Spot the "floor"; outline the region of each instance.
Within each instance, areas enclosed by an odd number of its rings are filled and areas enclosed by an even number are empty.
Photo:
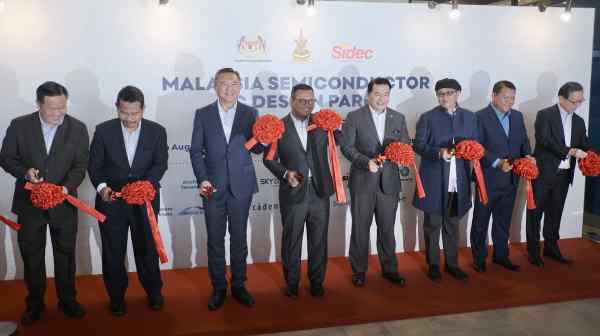
[[[443,335],[448,336],[496,335],[529,336],[542,335],[546,336],[559,335],[600,335],[600,299],[589,299],[567,302],[503,309],[413,319],[337,327],[270,334],[269,336],[357,336],[369,335],[388,336],[394,335],[413,336]]]

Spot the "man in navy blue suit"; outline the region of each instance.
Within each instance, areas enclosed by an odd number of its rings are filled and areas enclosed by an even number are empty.
[[[435,89],[439,105],[421,115],[417,123],[414,144],[414,149],[421,157],[420,174],[426,194],[425,198],[420,198],[415,194],[413,201],[413,205],[424,212],[424,234],[427,258],[429,269],[427,275],[432,281],[441,281],[441,275],[439,268],[439,238],[441,230],[445,257],[445,271],[453,277],[459,280],[465,280],[469,277],[460,269],[458,263],[458,230],[459,222],[471,207],[471,195],[470,184],[471,170],[469,162],[454,156],[453,147],[462,140],[474,140],[478,139],[476,117],[472,112],[458,106],[457,101],[461,92],[461,85],[454,79],[445,78],[436,83]]]
[[[252,136],[252,127],[258,115],[257,110],[237,101],[241,88],[241,80],[238,72],[230,68],[218,70],[215,76],[215,89],[219,100],[196,111],[190,153],[191,161],[203,201],[207,229],[208,261],[209,273],[214,290],[208,302],[208,309],[215,310],[222,306],[226,298],[228,283],[226,277],[226,268],[224,238],[228,228],[230,236],[230,263],[232,296],[243,305],[250,307],[254,305],[254,300],[245,287],[246,275],[246,260],[248,252],[246,231],[249,211],[253,195],[258,189],[255,172],[250,152],[243,146]],[[264,152],[264,146],[259,144],[251,148],[254,153]]]
[[[109,120],[98,125],[92,140],[88,170],[91,181],[98,193],[96,197],[96,208],[107,216],[106,222],[99,224],[102,241],[102,268],[104,281],[110,300],[110,312],[117,317],[126,314],[125,294],[128,284],[127,270],[125,266],[128,232],[130,228],[138,277],[147,294],[149,306],[153,310],[161,310],[164,304],[164,299],[161,293],[162,283],[159,265],[159,260],[145,206],[141,205],[130,205],[121,200],[115,200],[113,193],[120,190],[127,183],[142,180],[150,181],[157,192],[152,204],[155,214],[158,214],[160,199],[159,195],[160,181],[168,167],[168,150],[166,132],[161,125],[143,118],[144,106],[144,96],[141,90],[132,86],[126,86],[118,93],[116,104],[118,111],[118,118]]]
[[[486,152],[481,164],[488,193],[489,202],[485,206],[476,196],[470,236],[473,259],[473,268],[478,272],[486,272],[487,245],[486,240],[490,217],[493,217],[492,230],[493,252],[493,262],[511,271],[519,271],[519,266],[512,263],[509,257],[508,239],[513,207],[519,182],[519,178],[512,173],[512,160],[526,157],[535,160],[531,155],[531,149],[524,122],[523,115],[519,111],[512,109],[515,100],[516,88],[513,83],[504,80],[496,83],[493,88],[492,101],[487,107],[477,112],[479,139]]]

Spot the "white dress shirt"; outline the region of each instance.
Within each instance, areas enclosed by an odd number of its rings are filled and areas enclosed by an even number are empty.
[[[376,129],[378,138],[380,143],[383,144],[384,135],[385,129],[385,123],[386,119],[387,107],[384,111],[380,112],[375,111],[370,105],[369,106],[371,113],[372,118]]]
[[[308,117],[303,120],[300,120],[295,117],[292,113],[290,113],[291,119],[292,120],[295,127],[295,129],[301,141],[302,146],[305,151],[307,151],[307,142],[308,132],[307,130],[309,118]],[[311,176],[311,172],[309,168],[308,174],[309,178]]]
[[[137,128],[137,129],[131,132],[121,123],[121,128],[127,157],[129,166],[132,167],[133,162],[139,141],[139,138],[141,130],[141,120]],[[99,193],[103,188],[107,186],[107,185],[104,181],[97,186],[97,192]]]
[[[57,125],[50,124],[44,121],[38,111],[38,115],[40,119],[43,136],[46,150],[47,154],[51,153],[50,152],[54,137],[59,126],[63,123],[64,119],[64,116],[60,119]]]
[[[222,126],[226,139],[227,143],[229,143],[236,111],[237,107],[237,100],[232,107],[227,110],[224,109],[219,101],[217,101],[218,111]]]
[[[564,140],[566,147],[570,147],[571,143],[572,125],[572,117],[573,113],[568,113],[562,108],[560,104],[558,104],[559,109],[560,113],[563,130],[564,136]],[[567,157],[561,161],[558,168],[561,169],[570,169],[570,158],[567,154]]]
[[[448,185],[448,192],[457,192],[457,178],[456,163],[456,159],[454,155],[448,160],[445,160],[450,162],[450,167]],[[456,108],[455,110],[451,112],[446,112],[451,115],[454,119],[456,117],[455,114]],[[453,142],[454,144],[454,139]]]

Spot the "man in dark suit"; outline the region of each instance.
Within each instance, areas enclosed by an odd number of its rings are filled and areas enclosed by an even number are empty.
[[[221,307],[226,297],[227,287],[224,236],[228,228],[230,237],[231,290],[233,297],[242,304],[249,307],[254,306],[254,300],[245,287],[246,275],[246,260],[248,252],[246,234],[249,211],[253,194],[258,191],[255,171],[250,153],[243,146],[252,136],[252,127],[258,115],[257,110],[238,101],[241,85],[239,73],[231,68],[217,70],[215,77],[215,89],[219,100],[196,111],[190,153],[191,161],[203,201],[207,229],[208,261],[209,273],[214,290],[208,302],[208,308],[213,311]],[[258,144],[251,149],[256,153],[264,152],[264,146]]]
[[[487,245],[486,241],[490,217],[493,216],[492,231],[493,249],[493,262],[511,271],[519,271],[519,266],[512,263],[509,257],[508,239],[513,207],[519,182],[519,178],[512,173],[512,160],[526,157],[535,160],[531,155],[531,150],[525,127],[523,116],[519,111],[512,109],[515,100],[516,88],[513,83],[506,81],[499,81],[494,85],[492,95],[492,102],[485,108],[477,112],[479,142],[487,150],[481,162],[484,177],[488,193],[489,202],[485,206],[476,196],[470,235],[471,246],[473,257],[473,266],[476,272],[486,272]]]
[[[168,149],[165,129],[158,124],[143,118],[145,105],[142,90],[132,86],[126,86],[119,91],[115,105],[118,111],[118,118],[109,120],[98,125],[92,140],[88,170],[91,181],[98,193],[96,197],[96,208],[107,216],[107,221],[99,224],[102,241],[102,252],[103,278],[110,300],[110,312],[117,317],[126,314],[125,294],[128,284],[127,270],[125,266],[128,232],[130,228],[138,277],[147,294],[149,306],[154,310],[161,310],[165,302],[161,293],[162,283],[160,273],[158,256],[147,215],[145,205],[129,205],[123,200],[114,200],[114,192],[120,191],[126,183],[142,180],[150,181],[157,192],[152,204],[155,214],[158,214],[160,202],[160,181],[168,167]]]
[[[537,112],[535,123],[535,136],[536,142],[534,153],[540,172],[539,176],[533,183],[534,196],[537,207],[533,210],[528,210],[526,219],[527,245],[530,263],[539,267],[543,266],[543,261],[540,256],[540,221],[544,214],[544,256],[562,263],[570,263],[570,259],[563,256],[557,243],[559,239],[560,222],[569,186],[573,181],[576,159],[581,159],[587,157],[588,142],[584,120],[574,112],[585,101],[581,84],[574,82],[567,82],[558,90],[559,103]]]
[[[413,205],[424,212],[424,235],[429,269],[427,275],[432,281],[441,281],[441,274],[439,268],[439,238],[441,230],[445,259],[445,271],[453,277],[459,280],[466,280],[469,276],[458,267],[458,230],[459,222],[471,207],[471,170],[469,162],[454,156],[453,146],[464,140],[477,140],[477,123],[474,113],[458,106],[457,102],[461,92],[461,85],[454,79],[445,78],[436,83],[435,89],[439,105],[431,110],[422,114],[417,122],[414,149],[421,156],[420,173],[426,194],[425,198],[413,197]]]
[[[291,113],[282,119],[286,129],[278,144],[275,160],[262,159],[265,165],[280,181],[279,188],[279,200],[283,226],[281,251],[284,276],[287,286],[286,295],[292,298],[298,298],[303,231],[306,222],[308,253],[308,272],[311,296],[319,297],[324,295],[323,281],[325,277],[327,261],[327,237],[330,205],[329,198],[333,193],[333,185],[328,158],[328,142],[327,133],[320,128],[307,132],[315,102],[314,90],[306,84],[298,84],[292,88],[290,101]]]
[[[83,180],[89,156],[88,147],[89,139],[86,125],[66,113],[68,93],[65,87],[55,82],[47,82],[37,87],[36,98],[39,107],[38,111],[12,120],[5,136],[0,154],[0,166],[16,178],[12,209],[22,227],[18,233],[18,242],[24,264],[24,278],[28,289],[27,308],[20,321],[25,325],[29,325],[40,319],[45,308],[44,299],[46,287],[45,254],[47,226],[49,227],[53,250],[56,287],[59,301],[58,307],[69,317],[81,318],[86,312],[76,300],[75,279],[75,251],[77,227],[77,209],[66,202],[46,211],[34,207],[30,200],[30,192],[24,189],[25,182],[38,183],[44,181],[63,186],[64,192],[76,196],[78,187]]]
[[[406,280],[399,275],[395,249],[394,226],[401,188],[401,184],[398,166],[386,160],[380,167],[377,158],[389,143],[397,141],[408,143],[409,138],[404,115],[388,107],[391,84],[386,78],[374,78],[368,85],[368,104],[348,114],[342,129],[344,141],[341,148],[344,155],[351,163],[349,183],[351,198],[352,228],[350,241],[349,258],[353,273],[352,280],[353,284],[358,287],[364,286],[368,263],[370,229],[374,214],[377,227],[377,248],[383,277],[395,284],[404,285]]]

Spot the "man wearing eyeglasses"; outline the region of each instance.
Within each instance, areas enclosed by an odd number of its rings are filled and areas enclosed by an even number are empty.
[[[159,212],[160,198],[160,182],[168,167],[168,149],[166,131],[161,125],[143,118],[145,105],[143,93],[138,87],[126,86],[119,91],[115,105],[117,109],[118,117],[99,124],[96,128],[91,144],[88,171],[91,181],[97,190],[96,208],[107,216],[106,222],[99,224],[102,241],[102,270],[104,282],[110,300],[109,309],[114,316],[122,316],[126,314],[125,292],[128,286],[127,270],[125,266],[128,235],[130,230],[138,277],[146,293],[149,307],[153,310],[161,310],[165,302],[161,293],[162,285],[158,256],[150,225],[144,205],[131,205],[114,198],[114,192],[119,192],[126,183],[144,180],[150,181],[157,192],[152,204],[156,216]]]
[[[318,128],[308,132],[307,128],[310,122],[315,103],[314,88],[305,84],[298,84],[292,88],[290,101],[291,111],[283,120],[285,131],[278,143],[277,151],[274,160],[263,159],[264,165],[280,180],[279,189],[279,200],[283,226],[281,250],[283,272],[287,287],[285,294],[292,299],[297,298],[300,279],[300,271],[303,233],[306,222],[308,258],[308,277],[310,281],[310,292],[313,297],[320,297],[324,295],[324,283],[327,261],[327,239],[330,204],[329,198],[333,193],[333,183],[329,167],[327,133]],[[334,133],[339,143],[339,130]]]
[[[439,105],[431,110],[422,114],[417,122],[414,149],[421,156],[420,173],[426,194],[425,198],[420,198],[415,195],[413,199],[413,205],[424,212],[424,235],[426,248],[427,262],[429,267],[427,275],[433,281],[441,281],[441,275],[439,265],[439,239],[441,230],[445,259],[445,271],[451,276],[459,280],[466,280],[469,276],[460,269],[458,262],[458,232],[459,222],[471,207],[471,170],[469,162],[454,156],[454,146],[463,140],[478,140],[476,116],[472,112],[458,106],[457,102],[461,92],[461,85],[454,79],[445,78],[436,82],[435,89]]]
[[[470,235],[471,246],[473,257],[473,268],[478,272],[486,272],[487,244],[487,238],[490,216],[492,219],[493,262],[511,271],[519,271],[519,265],[513,264],[509,257],[509,233],[514,203],[519,182],[519,178],[512,173],[513,160],[525,157],[535,160],[531,155],[531,149],[524,122],[522,113],[512,108],[515,102],[516,88],[514,84],[505,80],[497,82],[493,87],[491,104],[477,112],[479,140],[481,144],[486,150],[481,162],[484,177],[488,193],[489,202],[485,205],[476,196]]]
[[[251,307],[256,303],[245,287],[246,278],[246,260],[248,252],[246,231],[250,205],[254,193],[258,192],[255,170],[250,152],[243,146],[252,136],[252,129],[258,114],[257,110],[238,101],[241,88],[241,80],[238,72],[230,68],[224,68],[217,71],[215,78],[215,88],[218,98],[215,102],[197,110],[195,116],[190,151],[191,162],[203,202],[207,230],[208,262],[209,273],[214,290],[208,302],[209,311],[219,309],[226,299],[228,283],[226,276],[226,265],[224,240],[227,229],[230,236],[230,251],[231,291],[234,298],[244,306]],[[251,150],[255,153],[263,152],[265,147],[258,143]]]
[[[398,265],[395,252],[396,242],[394,232],[394,227],[401,188],[401,183],[398,166],[388,160],[380,164],[377,159],[384,151],[386,145],[398,141],[410,143],[404,115],[388,107],[390,98],[391,84],[388,79],[379,77],[370,81],[367,88],[368,104],[348,114],[342,129],[344,141],[341,147],[342,153],[351,163],[349,183],[351,199],[352,226],[349,251],[349,260],[353,271],[352,282],[355,287],[362,287],[365,283],[368,264],[370,228],[374,217],[377,227],[377,250],[381,267],[382,276],[393,284],[401,286],[405,285],[405,280],[398,272]]]
[[[573,181],[576,159],[581,159],[587,157],[588,141],[584,120],[574,112],[585,101],[582,85],[576,82],[566,82],[558,91],[559,103],[537,112],[535,123],[535,135],[536,143],[534,153],[540,173],[538,178],[533,183],[534,196],[537,207],[532,210],[527,210],[526,226],[529,261],[534,266],[541,267],[545,264],[540,256],[540,224],[542,216],[544,216],[543,236],[545,241],[543,255],[548,258],[567,265],[571,260],[563,256],[558,245],[561,217],[569,186]]]

